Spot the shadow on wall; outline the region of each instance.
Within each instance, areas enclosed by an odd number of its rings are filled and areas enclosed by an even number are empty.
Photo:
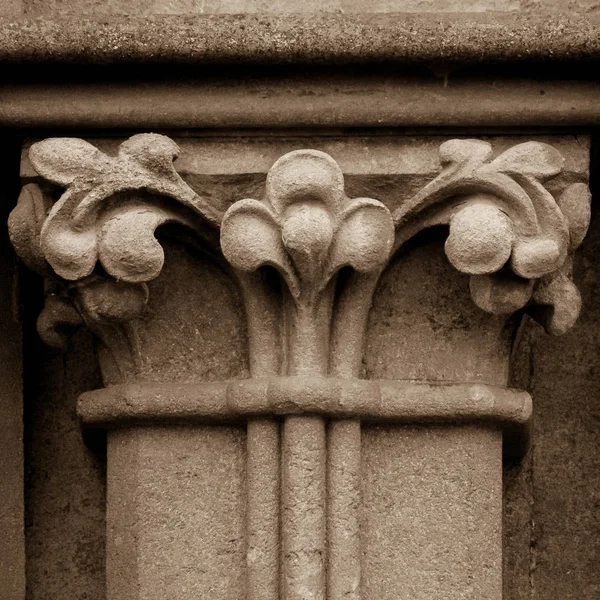
[[[594,600],[600,592],[600,570],[598,564],[600,549],[600,326],[600,216],[598,168],[600,156],[598,139],[593,137],[591,170],[592,216],[590,228],[575,260],[574,275],[583,297],[583,308],[578,322],[570,332],[561,337],[550,337],[531,321],[526,324],[517,361],[514,366],[511,384],[531,391],[534,405],[532,448],[521,465],[505,465],[504,552],[504,600],[529,600],[533,590],[539,599]]]

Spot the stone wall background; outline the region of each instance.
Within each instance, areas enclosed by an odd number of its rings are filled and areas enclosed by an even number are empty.
[[[75,412],[77,396],[86,389],[102,386],[91,337],[86,331],[74,337],[71,350],[64,356],[38,345],[29,335],[26,339],[28,358],[25,373],[27,380],[25,388],[25,516],[27,564],[26,568],[27,600],[49,600],[59,598],[67,600],[105,600],[104,550],[105,538],[105,449],[101,439],[83,438]]]
[[[592,203],[592,224],[575,263],[575,274],[583,300],[582,314],[574,329],[563,337],[550,337],[533,324],[527,328],[512,373],[512,385],[528,388],[534,398],[533,445],[522,465],[505,465],[504,543],[505,547],[505,595],[508,600],[596,599],[600,596],[600,406],[600,370],[598,364],[600,340],[600,205]],[[592,162],[592,194],[597,193],[597,183],[593,177],[597,167],[597,150]]]

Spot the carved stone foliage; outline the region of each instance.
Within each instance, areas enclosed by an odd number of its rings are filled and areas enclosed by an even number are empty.
[[[316,150],[295,150],[280,157],[268,171],[262,197],[236,200],[223,215],[189,187],[173,167],[179,148],[166,136],[142,133],[122,143],[114,157],[79,139],[50,139],[32,145],[29,159],[42,181],[25,186],[8,223],[13,244],[26,263],[46,278],[48,299],[37,326],[47,343],[61,345],[61,328],[87,324],[112,353],[119,368],[136,372],[136,323],[148,304],[148,283],[160,275],[165,257],[156,229],[170,224],[201,243],[238,283],[245,303],[251,379],[194,383],[184,386],[132,381],[81,397],[79,412],[83,422],[109,424],[223,421],[247,418],[247,599],[298,600],[321,598],[360,600],[362,552],[359,511],[361,491],[361,419],[402,423],[466,423],[480,425],[500,464],[502,441],[500,430],[522,450],[526,443],[531,407],[529,394],[483,385],[371,381],[360,382],[363,348],[370,307],[382,272],[405,243],[426,227],[445,226],[449,230],[444,250],[453,267],[470,276],[470,293],[480,309],[497,315],[526,310],[554,334],[568,330],[578,315],[581,300],[571,278],[572,256],[585,234],[589,219],[589,192],[585,183],[570,183],[555,197],[545,185],[563,169],[563,156],[552,146],[536,142],[521,143],[493,158],[490,143],[474,140],[450,140],[440,146],[441,173],[392,213],[377,199],[347,197],[342,169],[330,155]],[[500,573],[495,545],[499,537],[493,507],[484,511],[496,539],[483,562]],[[120,563],[120,542],[112,548],[114,564]],[[62,194],[54,204],[50,199],[57,185]]]
[[[313,150],[293,151],[279,159],[268,172],[264,201],[249,199],[238,201],[225,213],[221,228],[221,244],[224,255],[237,270],[252,272],[263,266],[275,267],[285,282],[287,290],[284,302],[287,306],[285,313],[291,320],[288,324],[287,371],[292,374],[309,373],[327,374],[330,358],[328,338],[335,288],[335,275],[346,266],[352,268],[358,276],[353,285],[359,287],[380,273],[387,261],[392,247],[394,232],[391,214],[381,202],[368,198],[349,199],[345,194],[343,175],[336,162],[327,154]],[[361,322],[345,322],[342,327],[352,329],[353,334],[361,337],[366,315],[361,309],[362,304],[370,304],[369,294],[373,286],[363,286],[364,292],[358,295],[353,291],[354,316]],[[341,331],[334,326],[334,336]]]
[[[440,145],[440,156],[443,172],[393,214],[397,229],[396,248],[420,230],[434,225],[449,224],[449,233],[445,246],[447,257],[456,269],[471,276],[471,294],[477,306],[491,313],[504,314],[513,312],[528,305],[532,315],[552,333],[563,333],[573,325],[579,313],[581,302],[579,294],[571,279],[572,254],[582,241],[589,224],[590,193],[585,183],[570,184],[556,200],[542,184],[561,172],[565,160],[558,151],[548,144],[533,142],[518,144],[491,160],[492,148],[488,142],[473,140],[452,140]]]
[[[237,272],[247,303],[251,345],[270,355],[268,372],[358,375],[364,327],[376,281],[392,255],[420,230],[441,224],[450,227],[445,252],[456,269],[470,275],[472,300],[485,311],[503,314],[525,309],[554,333],[566,332],[578,315],[581,300],[571,278],[573,252],[582,241],[589,221],[589,191],[585,183],[571,183],[556,199],[543,184],[560,173],[564,159],[554,147],[536,141],[519,144],[492,159],[491,144],[476,140],[450,140],[440,146],[441,173],[391,215],[381,202],[368,198],[349,199],[345,194],[342,172],[330,155],[314,150],[294,151],[280,158],[268,172],[264,198],[239,200],[223,215],[182,180],[172,164],[179,150],[174,142],[163,135],[137,134],[121,144],[115,157],[106,155],[85,140],[55,137],[32,145],[29,153],[31,164],[42,179],[42,185],[26,184],[8,223],[13,244],[26,263],[47,278],[48,305],[39,320],[40,333],[49,344],[64,344],[63,329],[85,322],[110,345],[132,344],[128,324],[143,312],[148,298],[147,282],[160,275],[165,253],[155,236],[157,228],[174,222],[217,250],[219,226],[221,251]],[[261,273],[265,267],[276,269],[283,283],[282,302],[273,297]],[[46,191],[48,185],[63,190],[54,205]],[[280,340],[280,324],[286,321],[286,340]]]
[[[180,150],[173,141],[163,135],[141,134],[132,137],[120,145],[116,156],[108,156],[84,140],[73,138],[53,138],[33,144],[28,154],[33,167],[46,182],[63,190],[57,202],[51,205],[48,195],[36,184],[27,184],[22,190],[17,206],[10,215],[9,230],[13,245],[26,264],[46,278],[47,294],[46,306],[38,321],[38,329],[44,341],[53,346],[63,347],[69,329],[85,322],[121,360],[135,361],[135,333],[129,323],[143,312],[148,300],[147,282],[160,275],[164,260],[164,251],[154,235],[157,227],[172,223],[185,227],[216,246],[218,239],[205,226],[216,228],[219,222],[219,214],[201,199],[179,176],[172,163]]]
[[[29,154],[33,167],[46,180],[66,190],[44,218],[40,231],[21,232],[15,236],[17,226],[28,222],[18,219],[18,212],[12,218],[13,242],[24,257],[39,263],[40,253],[58,276],[69,281],[80,280],[91,274],[98,261],[113,279],[135,283],[147,281],[160,274],[164,255],[153,234],[157,227],[172,220],[192,225],[180,207],[189,209],[215,226],[219,225],[219,215],[186,184],[174,169],[173,162],[179,151],[177,145],[167,137],[153,134],[139,134],[122,143],[116,157],[109,157],[84,140],[67,138],[45,140],[32,145]],[[169,206],[154,204],[138,197],[143,193],[174,200],[176,204]],[[39,202],[32,188],[25,188],[31,203]],[[37,242],[26,247],[27,239]]]

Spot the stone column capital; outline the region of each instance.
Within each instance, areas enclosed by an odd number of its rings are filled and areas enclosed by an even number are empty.
[[[376,280],[393,255],[422,229],[442,225],[450,227],[444,250],[450,262],[458,271],[470,275],[471,296],[479,308],[494,314],[509,314],[522,308],[553,334],[568,331],[579,314],[581,301],[571,276],[573,254],[585,235],[589,222],[590,195],[586,182],[572,182],[553,195],[544,183],[560,174],[565,160],[559,151],[548,144],[535,141],[520,143],[494,157],[488,141],[465,139],[446,140],[438,149],[442,172],[391,213],[378,199],[346,197],[342,170],[331,156],[316,150],[295,150],[278,159],[268,172],[264,198],[238,200],[226,212],[195,192],[176,172],[173,162],[180,152],[176,143],[162,134],[138,134],[122,143],[113,157],[78,138],[52,138],[33,144],[28,155],[40,181],[26,184],[9,221],[11,240],[21,258],[50,282],[47,307],[39,322],[40,335],[51,345],[64,344],[61,327],[84,322],[97,329],[105,322],[124,323],[142,314],[148,298],[147,283],[160,275],[165,253],[155,235],[157,228],[174,222],[183,226],[216,252],[220,250],[238,273],[243,287],[257,287],[247,275],[267,265],[277,269],[299,313],[314,311],[339,271],[350,267],[355,277],[345,294],[353,297],[354,308],[339,307],[348,314],[339,334],[351,329],[342,342],[332,338],[333,356],[322,354],[317,371],[325,375],[347,344],[361,348],[361,328],[353,326],[356,311],[365,320]],[[49,187],[63,191],[53,204]],[[355,294],[352,288],[369,286],[373,289]],[[248,314],[251,337],[254,329],[252,315]],[[361,361],[357,349],[353,361]],[[304,331],[312,317],[299,328]]]
[[[529,314],[553,334],[565,333],[577,319],[582,302],[572,279],[573,255],[586,233],[590,216],[588,183],[568,176],[555,185],[566,160],[558,149],[542,141],[525,141],[495,153],[489,140],[451,139],[439,145],[439,166],[434,176],[399,203],[349,194],[341,165],[323,150],[295,149],[281,155],[267,172],[263,190],[253,198],[235,198],[228,203],[196,192],[175,168],[179,146],[163,134],[138,134],[121,143],[113,156],[78,138],[52,138],[32,144],[28,158],[37,175],[24,188],[8,224],[13,245],[26,263],[46,278],[48,298],[37,328],[46,343],[62,345],[64,328],[87,324],[114,356],[110,366],[103,365],[109,388],[83,395],[78,408],[83,423],[110,428],[247,421],[248,525],[248,599],[325,600],[360,599],[361,536],[360,532],[361,422],[409,424],[418,428],[455,426],[459,441],[467,424],[477,432],[474,452],[483,470],[497,466],[504,436],[507,451],[522,452],[526,445],[531,408],[530,395],[487,382],[363,380],[363,358],[370,311],[382,275],[422,230],[446,227],[445,255],[456,271],[470,278],[469,291],[476,306],[492,315]],[[138,327],[146,312],[151,282],[159,279],[166,259],[157,229],[176,225],[178,239],[197,246],[232,279],[243,301],[248,341],[249,377],[231,381],[159,382],[140,377]],[[497,556],[476,567],[483,597],[499,598]],[[481,514],[491,532],[490,555],[497,551],[496,497]],[[110,600],[134,597],[114,586]],[[454,584],[448,582],[431,594],[445,597]],[[490,490],[498,487],[497,477],[490,473]],[[490,580],[484,573],[495,564]]]

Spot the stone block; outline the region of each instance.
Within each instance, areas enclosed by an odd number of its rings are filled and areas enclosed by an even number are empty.
[[[475,427],[455,428],[433,427],[364,427],[361,522],[364,600],[466,600],[470,598],[502,600],[501,546],[502,542],[502,494],[501,490],[502,442],[498,432]]]
[[[107,597],[111,600],[152,600],[200,598],[219,600],[242,600],[244,596],[245,533],[244,522],[245,507],[244,430],[239,428],[143,427],[110,432],[108,441],[107,506]]]

